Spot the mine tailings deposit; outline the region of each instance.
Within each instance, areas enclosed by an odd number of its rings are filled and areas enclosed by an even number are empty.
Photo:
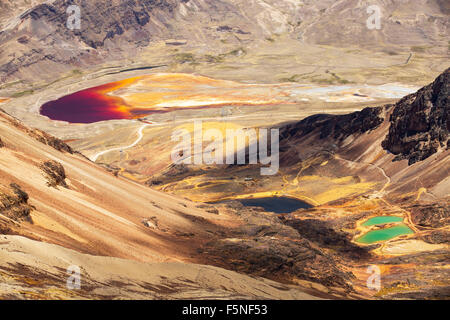
[[[53,120],[66,121],[72,123],[91,123],[108,120],[129,119],[134,118],[128,111],[127,105],[121,97],[112,96],[107,94],[134,82],[139,78],[131,78],[124,80],[110,83],[80,91],[74,93],[46,103],[41,108],[40,113],[48,117]]]

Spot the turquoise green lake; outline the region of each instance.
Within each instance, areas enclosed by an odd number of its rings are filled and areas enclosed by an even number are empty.
[[[366,244],[369,244],[381,241],[386,241],[392,239],[401,235],[412,234],[414,233],[408,226],[403,223],[399,224],[399,225],[389,228],[370,231],[357,239],[357,243],[358,242]]]
[[[369,226],[380,225],[397,222],[402,222],[403,220],[403,218],[402,217],[392,216],[379,216],[370,219],[362,224],[362,226]]]

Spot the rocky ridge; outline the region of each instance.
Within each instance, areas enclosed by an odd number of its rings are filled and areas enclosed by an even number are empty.
[[[423,160],[434,154],[440,149],[449,149],[450,113],[450,69],[448,69],[431,84],[423,88],[416,93],[405,97],[396,104],[390,117],[390,126],[388,135],[382,144],[385,149],[396,155],[395,160],[400,160],[407,159],[410,165]]]
[[[293,43],[302,42],[315,45],[356,46],[370,49],[382,39],[387,51],[396,54],[394,50],[388,48],[397,46],[416,47],[419,53],[424,45],[437,48],[445,46],[441,34],[448,34],[448,5],[439,0],[430,1],[406,0],[399,5],[378,1],[383,17],[383,30],[376,32],[368,29],[365,23],[368,17],[366,4],[353,0],[292,1],[288,0],[251,1],[211,0],[157,0],[75,1],[68,3],[62,0],[48,2],[38,1],[12,3],[8,1],[2,5],[2,21],[0,32],[0,79],[20,78],[30,74],[44,76],[37,71],[45,69],[54,74],[62,74],[101,63],[135,58],[143,48],[160,41],[169,46],[186,47],[180,55],[192,55],[191,50],[212,43],[233,43],[235,48],[271,41],[280,35],[287,35]],[[66,27],[69,15],[66,11],[70,4],[79,5],[82,19],[81,29],[71,30]],[[408,9],[412,4],[425,17],[420,19]],[[210,47],[209,57],[215,62],[214,54],[224,54]]]

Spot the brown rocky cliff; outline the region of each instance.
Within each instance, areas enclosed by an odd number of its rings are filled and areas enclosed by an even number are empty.
[[[408,159],[410,165],[417,162],[425,159],[436,153],[440,149],[449,149],[448,136],[449,136],[450,124],[448,120],[450,111],[450,69],[448,69],[431,84],[423,88],[416,93],[406,96],[396,104],[390,118],[391,125],[386,140],[381,144],[385,149],[397,155],[396,160]]]
[[[7,113],[2,109],[0,109],[0,117],[6,120],[12,124],[16,128],[26,133],[31,137],[38,141],[51,147],[57,150],[62,152],[66,152],[71,154],[75,153],[70,146],[63,141],[41,130],[35,128],[31,128],[24,125],[16,118],[12,116]],[[4,146],[3,142],[1,142],[0,147]]]
[[[320,114],[311,116],[299,122],[288,124],[280,129],[280,163],[282,167],[290,167],[301,161],[303,156],[299,156],[297,148],[304,150],[313,146],[316,151],[325,151],[331,153],[337,151],[346,138],[352,135],[357,136],[371,131],[376,129],[385,121],[384,116],[385,112],[390,106],[385,107],[367,108],[360,111],[342,115],[336,115]]]
[[[66,1],[58,0],[50,4],[42,4],[34,8],[30,12],[23,16],[24,19],[29,18],[36,21],[42,19],[56,26],[55,31],[64,37],[72,37],[74,35],[87,45],[93,48],[100,47],[104,45],[105,40],[114,38],[116,36],[124,34],[128,30],[138,30],[150,22],[151,16],[172,12],[178,3],[176,0],[145,0],[136,2],[131,0],[121,1],[117,4],[107,1],[103,1],[87,2],[80,4],[82,13],[83,25],[80,30],[74,30],[72,34],[66,27],[67,17],[66,10],[68,5]],[[152,34],[147,34],[147,42]]]
[[[387,105],[383,107],[367,108],[360,111],[345,115],[334,115],[320,114],[309,117],[299,122],[286,125],[280,129],[280,149],[282,157],[282,165],[291,166],[293,160],[298,161],[298,157],[293,154],[292,146],[304,143],[309,138],[314,137],[314,144],[320,149],[331,151],[337,151],[344,140],[351,135],[356,136],[366,133],[378,128],[385,120],[389,121],[389,130],[385,139],[382,143],[383,148],[396,155],[395,160],[407,159],[410,165],[426,159],[436,153],[439,149],[444,150],[449,148],[448,140],[450,125],[448,120],[450,111],[450,69],[447,69],[431,84],[410,95],[406,96],[394,105]],[[391,114],[389,119],[384,119],[387,112]]]

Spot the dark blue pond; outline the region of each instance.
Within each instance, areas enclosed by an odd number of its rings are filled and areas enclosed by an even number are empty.
[[[300,200],[286,197],[265,197],[267,198],[243,199],[237,200],[245,206],[252,207],[260,207],[264,208],[267,212],[282,213],[290,213],[295,211],[299,209],[305,209],[313,207],[309,204]]]

